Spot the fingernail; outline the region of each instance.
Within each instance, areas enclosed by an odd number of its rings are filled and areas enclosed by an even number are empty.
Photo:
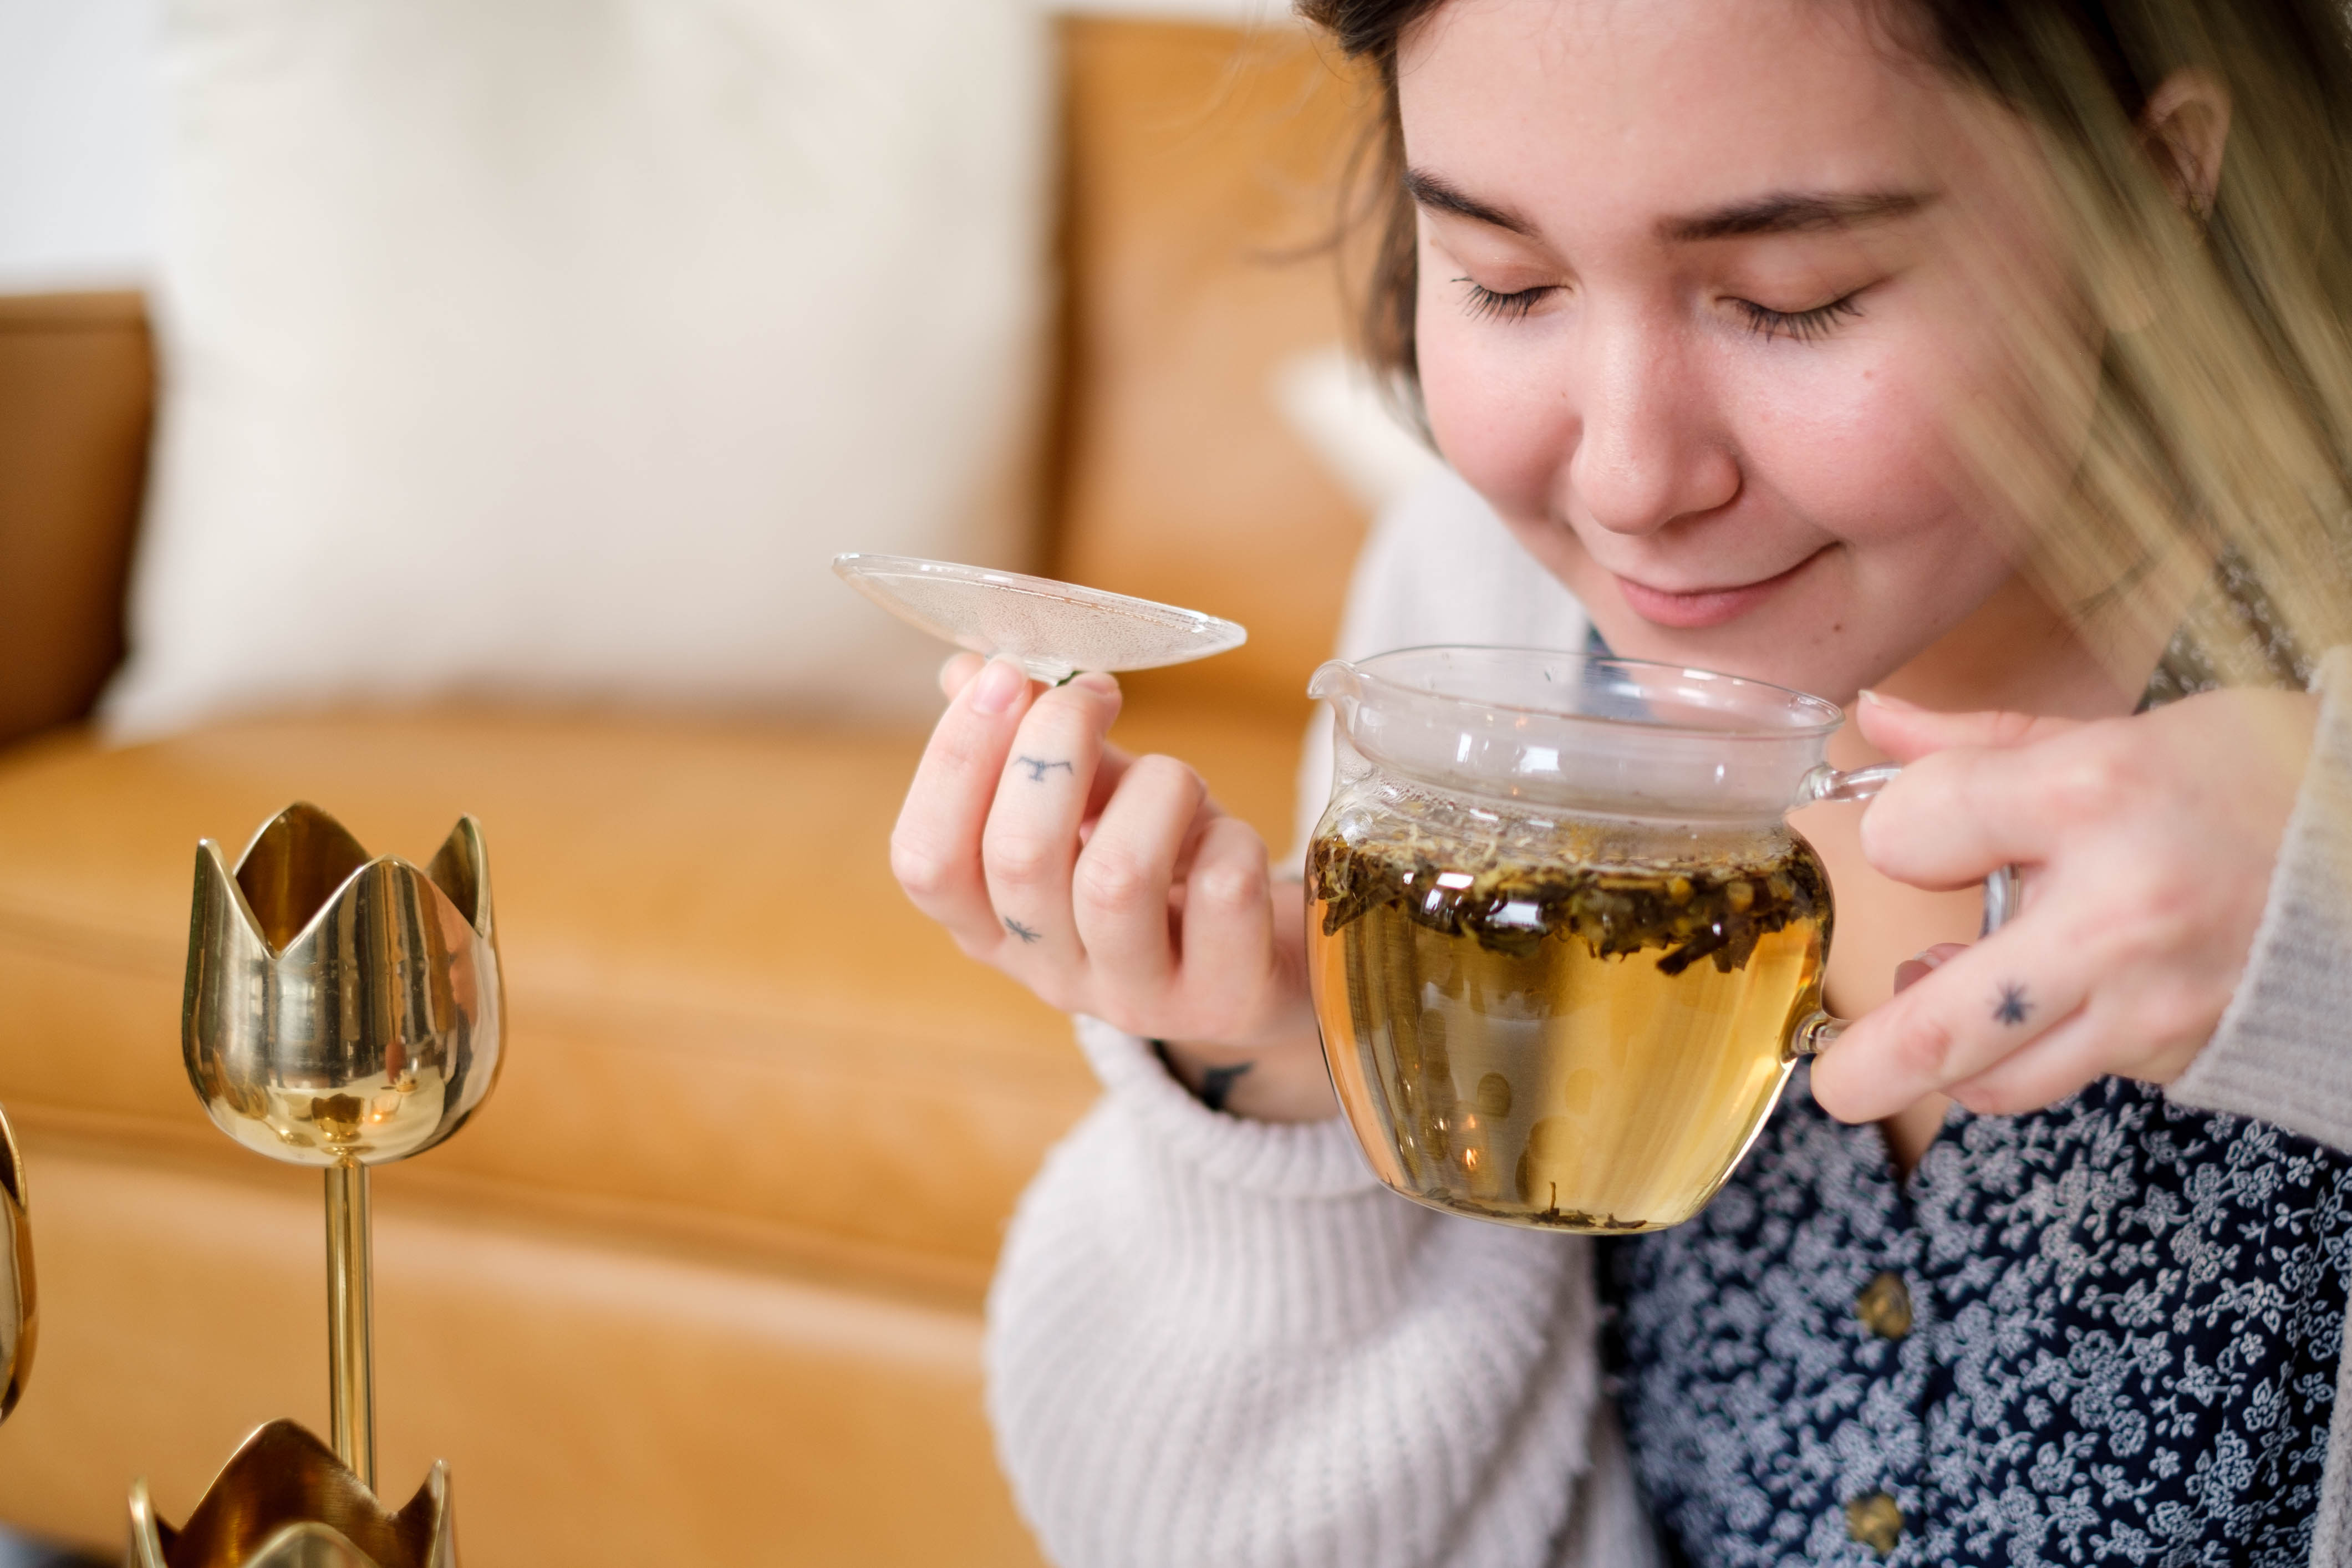
[[[1115,677],[1106,672],[1087,672],[1076,676],[1071,683],[1103,695],[1115,695],[1118,693],[1119,688]]]
[[[1027,676],[1020,665],[1009,659],[991,660],[975,679],[971,704],[975,711],[990,715],[1001,714],[1009,709],[1027,684]]]
[[[1938,968],[1947,955],[1930,948],[1915,954],[1896,965],[1894,990],[1900,993]]]
[[[1860,701],[1896,711],[1920,711],[1920,705],[1869,689],[1863,689],[1860,693]]]

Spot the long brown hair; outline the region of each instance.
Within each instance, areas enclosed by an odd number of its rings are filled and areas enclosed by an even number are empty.
[[[2064,197],[2080,286],[2105,328],[2098,405],[2087,446],[2068,454],[2069,504],[2033,519],[2025,561],[2046,592],[2085,619],[2159,616],[2180,627],[2166,662],[2179,680],[2301,683],[2318,651],[2352,640],[2352,45],[2341,0],[1861,0],[1903,45],[2016,112],[2032,130]],[[1297,10],[1371,72],[1380,96],[1354,199],[1368,229],[1357,314],[1360,353],[1415,397],[1416,214],[1405,190],[1396,63],[1402,37],[1444,0],[1298,0]],[[2209,71],[2227,89],[2231,116],[2221,179],[2210,205],[2184,212],[2178,185],[2166,180],[2139,122],[2154,94],[2181,70]],[[2019,468],[2010,459],[2044,436],[2015,428],[1965,432],[1996,478]]]

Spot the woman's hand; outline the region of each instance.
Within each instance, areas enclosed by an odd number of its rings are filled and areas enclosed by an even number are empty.
[[[2022,868],[2024,908],[1999,932],[1969,947],[1937,949],[1895,998],[1858,1020],[1813,1067],[1812,1091],[1824,1108],[1850,1122],[1885,1119],[1936,1090],[1982,1114],[2012,1114],[2050,1105],[2102,1075],[2171,1082],[2210,1038],[2242,977],[2265,904],[2272,872],[2310,751],[2318,700],[2300,694],[2235,690],[2205,694],[2136,718],[2084,722],[2000,713],[1943,714],[1866,697],[1857,713],[1865,738],[1907,766],[1863,818],[1863,851],[1883,874],[1926,889],[1961,889],[2011,862]]]
[[[1181,1076],[1236,1112],[1269,1120],[1308,1120],[1331,1113],[1305,979],[1302,889],[1273,882],[1260,835],[1216,807],[1194,770],[1170,757],[1127,758],[1105,741],[1121,701],[1115,679],[1089,673],[1052,690],[1034,686],[1015,662],[952,658],[940,675],[950,701],[935,730],[892,836],[892,869],[916,906],[948,929],[964,952],[1016,978],[1057,1009],[1096,1016],[1126,1032],[1166,1041]]]

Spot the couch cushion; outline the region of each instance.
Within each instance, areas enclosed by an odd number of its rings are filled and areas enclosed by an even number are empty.
[[[0,296],[0,744],[83,715],[118,659],[122,647],[122,583],[142,485],[152,391],[152,355],[142,301],[135,293]]]
[[[1227,616],[1250,628],[1250,644],[1231,657],[1149,675],[1139,687],[1290,704],[1303,721],[1307,676],[1329,652],[1366,515],[1279,408],[1280,384],[1297,360],[1327,352],[1345,336],[1331,235],[1339,211],[1336,180],[1373,100],[1315,34],[1303,26],[1231,27],[1087,16],[1062,22],[1067,121],[1065,209],[1068,326],[1057,574]]]
[[[966,959],[906,901],[887,870],[887,836],[921,743],[920,734],[489,711],[440,711],[244,721],[119,751],[71,733],[0,755],[0,1104],[36,1126],[202,1159],[247,1161],[205,1121],[180,1066],[178,1023],[193,851],[204,835],[236,851],[268,816],[299,796],[336,813],[373,852],[427,856],[462,810],[483,820],[506,963],[511,1027],[502,1080],[474,1123],[448,1143],[385,1177],[485,1202],[577,1210],[614,1223],[752,1241],[971,1292],[981,1286],[1012,1203],[1045,1149],[1093,1095],[1064,1020],[1013,983]],[[1224,713],[1137,715],[1125,738],[1195,760],[1238,808],[1285,838],[1294,733],[1286,722]]]
[[[408,1499],[436,1458],[449,1460],[463,1559],[469,1568],[694,1568],[719,1564],[785,1568],[1038,1568],[1040,1559],[995,1468],[982,1410],[978,1312],[811,1281],[730,1257],[624,1246],[604,1234],[485,1224],[458,1207],[414,1201],[387,1182],[377,1204],[375,1300],[380,1486],[395,1504]],[[128,1485],[144,1475],[166,1520],[184,1521],[214,1473],[254,1425],[284,1415],[327,1431],[319,1195],[315,1173],[247,1160],[243,1170],[191,1173],[29,1138],[44,1300],[41,1352],[23,1404],[0,1433],[0,1518],[120,1558]]]

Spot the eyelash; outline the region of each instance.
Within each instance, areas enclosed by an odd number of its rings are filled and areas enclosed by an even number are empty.
[[[1864,313],[1855,295],[1851,294],[1803,311],[1783,312],[1740,299],[1732,301],[1747,318],[1751,333],[1768,342],[1783,335],[1798,342],[1812,342],[1827,335],[1842,321],[1858,318]]]
[[[1750,331],[1768,342],[1783,336],[1799,342],[1818,342],[1843,321],[1857,319],[1864,313],[1855,295],[1851,294],[1802,311],[1781,311],[1744,300],[1732,301],[1747,318]],[[1465,276],[1454,280],[1469,286],[1465,311],[1472,319],[1515,321],[1525,318],[1553,289],[1549,285],[1507,293],[1488,289]]]
[[[1552,286],[1540,286],[1507,294],[1485,289],[1467,277],[1460,277],[1454,281],[1468,285],[1470,290],[1465,310],[1474,320],[1517,321],[1527,316],[1542,298],[1552,291]]]

